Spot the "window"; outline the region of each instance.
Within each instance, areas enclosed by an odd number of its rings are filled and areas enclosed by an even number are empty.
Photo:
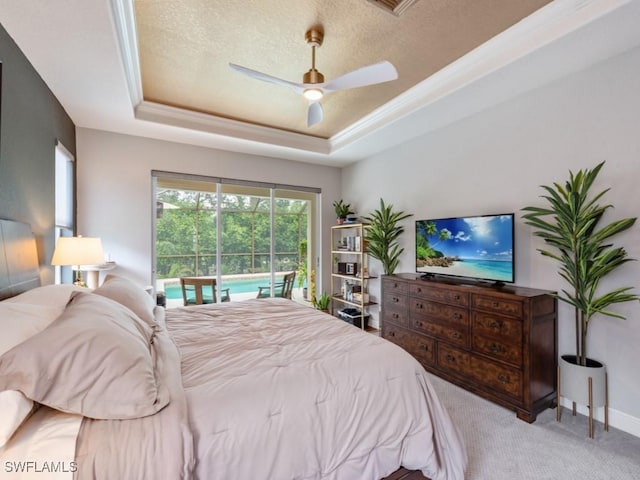
[[[154,235],[155,243],[155,282],[157,291],[164,291],[168,302],[180,303],[179,276],[216,276],[218,288],[229,288],[231,301],[255,297],[260,287],[275,285],[285,273],[296,272],[295,297],[303,298],[308,275],[307,266],[314,254],[316,209],[319,190],[306,188],[157,172],[153,172],[156,210]]]
[[[55,148],[55,239],[57,244],[58,238],[66,236],[72,236],[74,231],[74,156],[57,140]],[[55,268],[55,282],[60,283],[64,282],[69,284],[72,280],[73,273],[71,267],[61,267],[59,266]]]

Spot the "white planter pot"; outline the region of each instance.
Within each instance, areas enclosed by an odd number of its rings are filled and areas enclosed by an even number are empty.
[[[606,367],[600,362],[587,358],[587,366],[577,365],[575,355],[564,355],[559,359],[558,370],[558,405],[557,420],[560,421],[560,396],[569,399],[573,402],[573,415],[576,415],[576,403],[588,406],[589,410],[589,436],[593,439],[593,409],[597,407],[605,407],[605,430],[608,430],[608,390]]]
[[[597,407],[604,406],[606,401],[606,368],[602,363],[594,360],[588,359],[587,366],[583,366],[575,364],[575,355],[563,355],[560,359],[559,363],[560,371],[561,393],[562,396],[582,405]],[[592,402],[589,401],[589,378],[592,378]]]

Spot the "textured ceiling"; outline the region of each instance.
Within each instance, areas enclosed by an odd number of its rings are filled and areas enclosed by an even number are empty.
[[[240,121],[323,138],[330,138],[462,56],[545,5],[551,0],[418,0],[398,18],[366,0],[135,0],[134,5],[143,94],[144,100]],[[230,69],[228,63],[234,63],[290,81],[301,82],[302,76],[311,66],[311,49],[305,42],[305,33],[310,27],[321,25],[325,34],[323,45],[317,49],[316,67],[328,81],[360,67],[386,60],[394,64],[400,74],[397,81],[328,94],[323,99],[324,121],[310,128],[306,126],[306,100],[292,90],[246,77]]]

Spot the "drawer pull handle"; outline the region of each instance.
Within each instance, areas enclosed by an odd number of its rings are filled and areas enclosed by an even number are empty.
[[[392,299],[394,303],[399,303],[399,301],[400,301],[398,297],[393,297],[393,299]]]
[[[460,333],[458,332],[452,332],[451,336],[455,339],[460,339],[462,337]]]
[[[449,354],[446,355],[446,360],[451,363],[455,362],[455,357],[453,355]]]
[[[489,350],[493,353],[501,353],[504,351],[503,347],[497,344],[493,343],[489,348]]]
[[[393,319],[397,319],[395,320],[399,319],[399,315],[397,313],[393,313],[392,315]]]
[[[510,380],[508,376],[503,374],[502,374],[498,376],[498,380],[503,384],[507,384],[510,383]]]
[[[394,331],[390,331],[389,334],[390,337],[395,337],[395,333]]]
[[[427,345],[421,343],[419,346],[419,349],[424,351],[428,351],[428,349]]]
[[[456,300],[460,300],[460,296],[461,295],[457,294],[455,296],[454,294],[454,299]]]
[[[394,288],[398,288],[398,284],[396,283],[394,283],[393,286]]]
[[[424,308],[423,304],[419,303],[416,303],[416,308],[418,309],[422,309]]]
[[[462,318],[462,315],[461,314],[456,312],[456,313],[453,314],[453,318],[458,320]]]
[[[500,330],[501,329],[503,324],[502,321],[493,321],[489,324],[489,328],[496,330]]]
[[[492,307],[497,308],[499,305],[500,304],[496,301],[493,301],[492,303]]]
[[[415,324],[418,327],[422,327],[423,325],[424,324],[420,321],[416,321]]]

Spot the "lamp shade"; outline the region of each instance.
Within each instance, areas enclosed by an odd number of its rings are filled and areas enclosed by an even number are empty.
[[[98,265],[104,263],[104,255],[100,238],[79,236],[77,237],[63,237],[59,238],[55,248],[51,263],[53,265],[72,265],[76,266],[85,265]]]

